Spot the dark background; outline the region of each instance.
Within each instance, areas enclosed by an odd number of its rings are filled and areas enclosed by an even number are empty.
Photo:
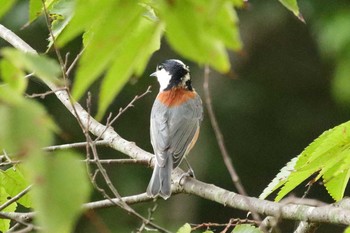
[[[214,107],[226,144],[234,165],[249,195],[257,197],[283,166],[292,158],[296,156],[310,143],[324,131],[350,119],[349,99],[346,91],[350,84],[346,77],[350,75],[350,69],[342,69],[338,64],[350,64],[350,2],[346,0],[327,1],[323,0],[313,1],[309,0],[299,1],[301,11],[307,24],[302,23],[276,0],[255,1],[251,0],[246,8],[238,11],[241,32],[244,48],[242,52],[230,54],[232,65],[231,75],[223,75],[212,71],[210,75],[210,88]],[[203,68],[182,58],[171,50],[164,39],[161,49],[153,55],[145,72],[140,78],[133,77],[107,111],[117,114],[120,107],[126,106],[135,95],[143,93],[147,89],[148,85],[152,85],[152,93],[135,103],[135,107],[124,113],[114,125],[115,130],[124,138],[135,143],[144,150],[152,152],[149,135],[149,116],[152,104],[159,88],[156,79],[148,77],[158,62],[170,58],[178,58],[190,65],[194,87],[203,98]],[[222,223],[228,222],[230,218],[245,218],[246,214],[194,196],[181,194],[171,197],[168,201],[159,200],[157,209],[153,216],[158,224],[174,231],[186,222],[193,223],[213,222]],[[224,164],[206,111],[200,137],[195,147],[188,157],[198,179],[236,192]],[[131,232],[142,224],[118,208],[110,208],[87,213],[81,218],[75,232],[109,232],[96,229],[101,225],[113,232]],[[23,24],[27,23],[28,1],[19,1],[17,5],[2,19],[1,23],[13,30],[38,51],[42,52],[46,50],[48,33],[43,18],[22,29]],[[141,165],[106,165],[107,170],[119,192],[124,196],[145,192],[152,170]],[[41,100],[63,131],[57,138],[57,144],[84,141],[84,137],[76,121],[60,103],[52,96]],[[332,202],[324,187],[315,183],[307,197]],[[80,40],[76,39],[60,51],[64,54],[69,51],[72,59],[81,47]],[[126,156],[118,152],[105,148],[99,148],[100,158],[120,158]],[[38,82],[30,82],[28,93],[44,92],[46,88]],[[132,206],[145,216],[154,203],[143,203]],[[296,226],[294,222],[284,221],[279,224],[282,232],[291,232]],[[342,227],[322,225],[317,232],[342,232]],[[97,103],[99,82],[90,87],[93,97],[93,102]],[[300,197],[306,189],[302,184],[292,193]],[[94,193],[91,200],[98,200],[102,198],[98,193]],[[4,41],[0,41],[0,47],[8,46]],[[342,77],[344,85],[337,85]],[[50,55],[55,56],[51,50]]]

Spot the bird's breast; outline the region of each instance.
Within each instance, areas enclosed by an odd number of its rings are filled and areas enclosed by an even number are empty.
[[[191,91],[183,88],[173,88],[173,89],[161,92],[158,94],[157,98],[160,102],[169,107],[173,107],[178,106],[192,99],[197,95],[195,91]]]

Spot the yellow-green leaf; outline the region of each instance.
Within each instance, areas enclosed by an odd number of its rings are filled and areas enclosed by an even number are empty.
[[[4,59],[0,61],[0,67],[1,77],[3,81],[7,84],[12,91],[17,93],[18,94],[22,94],[25,90],[27,86],[27,79],[24,78],[25,75],[23,71],[15,66],[7,60],[5,59]],[[16,93],[12,93],[13,96]]]
[[[69,233],[73,231],[74,224],[78,218],[82,211],[81,205],[88,200],[90,189],[89,182],[84,164],[81,163],[79,155],[73,152],[65,151],[48,155],[44,153],[31,157],[26,165],[26,168],[30,174],[31,179],[34,184],[32,191],[33,203],[37,213],[36,217],[39,224],[43,228],[43,232],[52,233]]]
[[[10,197],[13,197],[18,194],[29,186],[29,184],[27,180],[24,176],[21,170],[20,166],[13,166],[15,167],[8,168],[6,171],[2,172],[2,179],[0,179],[2,183],[2,187],[3,186]],[[26,194],[17,201],[19,203],[24,206],[28,208],[32,207],[32,203],[31,200],[30,195]]]
[[[204,1],[184,0],[186,1],[161,2],[158,8],[159,18],[163,20],[166,24],[166,37],[171,46],[178,52],[185,57],[203,64],[208,64],[222,72],[228,72],[230,65],[226,47],[235,50],[241,49],[241,42],[238,34],[237,19],[234,7],[232,1]]]
[[[71,20],[63,32],[59,36],[57,41],[58,45],[62,46],[77,36],[88,30],[93,27],[99,26],[99,22],[100,23],[107,17],[111,14],[119,9],[116,5],[118,4],[119,0],[88,0],[90,1],[82,0],[76,0],[75,5],[74,14]],[[110,24],[117,21],[113,20]],[[123,1],[127,3],[131,1],[129,1]],[[100,25],[102,27],[105,25]]]
[[[335,201],[339,201],[343,198],[346,186],[347,186],[349,180],[350,174],[350,168],[345,169],[340,172],[337,172],[338,168],[339,168],[340,164],[338,166],[334,166],[333,169],[329,170],[328,172],[324,174],[323,178],[324,184],[328,192]],[[349,152],[346,157],[350,156]]]
[[[273,192],[279,188],[286,183],[287,179],[294,169],[297,158],[293,158],[292,160],[287,163],[285,167],[283,167],[273,180],[272,180],[259,196],[260,199],[264,199]]]
[[[41,105],[31,100],[24,99],[15,105],[0,105],[0,147],[1,151],[4,150],[12,156],[20,156],[25,158],[34,152],[41,150],[42,147],[50,145],[52,138],[52,132],[54,128],[54,125],[51,119],[50,119]]]
[[[233,229],[232,233],[263,233],[263,231],[258,228],[255,227],[255,226],[248,224],[241,224],[239,225],[238,225]]]
[[[52,23],[51,26],[52,32],[55,38],[57,38],[63,30],[68,24],[72,18],[75,7],[75,1],[69,0],[60,0],[58,1],[53,3],[49,9],[48,9],[52,19]],[[49,42],[48,49],[50,49],[53,43],[53,41],[51,35],[49,35]]]
[[[2,185],[0,185],[0,205],[1,205],[8,201],[9,196],[8,194]],[[1,218],[0,221],[0,232],[6,232],[9,230],[10,224],[10,220]],[[8,212],[13,212],[16,210],[17,206],[16,202],[14,202],[11,204],[3,210],[1,211]],[[0,180],[1,178],[1,172],[0,174]]]
[[[350,233],[350,227],[347,227],[344,231],[344,233]]]
[[[37,19],[40,14],[41,14],[42,10],[42,1],[40,0],[30,0],[29,5],[29,21],[30,23],[34,21],[36,19]]]
[[[100,19],[100,21],[92,26],[88,31],[91,36],[79,63],[74,85],[72,91],[74,98],[78,99],[83,95],[86,90],[101,74],[120,55],[118,51],[127,52],[129,51],[123,51],[121,47],[137,27],[138,23],[142,17],[143,9],[140,5],[132,1],[126,1],[120,2],[116,1],[116,3],[111,6],[110,12],[106,12],[106,17]],[[124,63],[124,66],[128,66],[132,64]]]
[[[43,55],[39,55],[35,54],[25,53],[15,49],[10,48],[6,48],[1,50],[1,54],[6,58],[13,64],[18,68],[26,71],[29,73],[34,73],[37,77],[41,79],[46,83],[55,83],[60,84],[58,77],[61,72],[60,67],[56,61]]]
[[[297,0],[279,0],[282,4],[283,5],[289,10],[293,12],[293,14],[299,18],[300,20],[304,22],[304,20],[299,10],[298,3],[297,5]]]
[[[339,200],[343,197],[346,186],[349,180],[350,160],[349,158],[350,154],[350,121],[348,121],[331,129],[326,131],[311,143],[296,159],[295,165],[291,166],[287,165],[287,167],[282,169],[283,173],[279,174],[275,178],[264,191],[261,197],[265,197],[275,190],[283,185],[275,200],[278,201],[281,199],[298,185],[314,174],[318,175],[313,179],[316,181],[322,177],[328,192],[335,200]]]
[[[14,0],[0,0],[0,18],[5,14],[6,14],[9,9],[13,6],[16,1]]]
[[[125,84],[133,73],[140,75],[148,62],[148,59],[154,51],[158,49],[160,45],[160,40],[163,28],[162,23],[150,21],[142,18],[141,19],[134,29],[133,33],[125,40],[122,41],[118,50],[117,55],[114,60],[112,66],[108,71],[102,82],[98,110],[97,118],[100,119],[109,105]],[[130,64],[127,66],[124,64]]]
[[[190,224],[187,223],[185,224],[181,227],[178,229],[177,233],[190,233],[192,229],[191,228]]]

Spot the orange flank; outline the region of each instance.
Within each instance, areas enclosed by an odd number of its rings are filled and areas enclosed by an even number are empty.
[[[161,92],[157,97],[158,100],[167,106],[170,107],[178,106],[187,101],[194,98],[196,95],[197,94],[193,91],[188,90],[184,88],[173,88],[173,89],[166,91]]]

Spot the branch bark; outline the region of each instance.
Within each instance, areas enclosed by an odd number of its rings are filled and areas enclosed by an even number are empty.
[[[223,189],[212,184],[208,184],[198,180],[189,177],[183,176],[184,172],[178,168],[174,170],[172,177],[174,183],[172,188],[174,192],[182,192],[191,194],[219,203],[226,207],[234,208],[246,211],[250,211],[270,216],[286,219],[322,223],[326,223],[350,225],[350,211],[341,207],[330,205],[318,207],[314,207],[298,204],[283,204],[251,197],[243,196],[233,192]],[[62,89],[51,83],[46,83],[51,90],[54,91],[57,97],[63,104],[75,117],[80,119],[81,123],[93,134],[107,142],[110,147],[127,155],[134,159],[147,160],[153,167],[152,154],[141,149],[135,143],[127,141],[114,131],[112,127],[108,128],[94,119],[83,109],[79,103],[71,100],[67,91]],[[7,41],[20,50],[26,52],[36,53],[37,52],[13,33],[0,24],[0,37]],[[249,206],[247,203],[247,198],[249,201]],[[8,214],[17,214],[15,213],[5,213]],[[145,200],[150,200],[145,197]]]

